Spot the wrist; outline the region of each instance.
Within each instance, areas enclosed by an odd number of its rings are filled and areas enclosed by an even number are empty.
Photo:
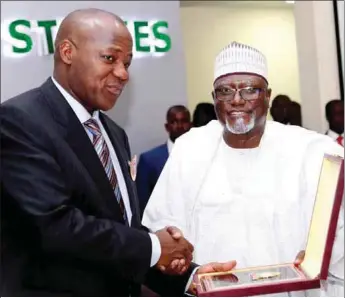
[[[186,285],[185,292],[186,293],[191,295],[196,296],[197,292],[196,289],[197,291],[196,283],[194,281],[194,275],[197,274],[198,270],[200,267],[201,266],[196,266],[192,271],[191,275],[190,276]],[[195,265],[196,264],[192,265],[195,266]]]
[[[159,239],[155,234],[149,233],[149,235],[151,239],[151,249],[152,247],[151,254],[151,259],[150,266],[152,267],[154,266],[160,261],[162,253],[161,248],[160,240]]]

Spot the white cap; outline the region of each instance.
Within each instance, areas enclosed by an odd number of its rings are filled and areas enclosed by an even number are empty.
[[[224,75],[238,73],[247,73],[259,75],[268,81],[268,74],[266,57],[262,53],[256,49],[247,45],[241,44],[236,42],[232,42],[224,48],[222,50],[217,56],[215,61],[214,74],[214,81],[218,78]]]

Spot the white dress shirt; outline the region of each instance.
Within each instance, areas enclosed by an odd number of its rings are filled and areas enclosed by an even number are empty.
[[[85,108],[64,89],[56,80],[52,77],[53,82],[66,100],[76,115],[79,120],[82,124],[92,143],[92,135],[89,131],[83,124],[92,117],[95,121],[96,120],[101,130],[101,132],[109,149],[112,162],[117,178],[119,185],[120,190],[123,200],[125,207],[125,209],[129,224],[131,223],[132,213],[130,205],[129,197],[125,181],[120,165],[119,161],[116,154],[111,142],[99,118],[99,111],[95,111],[92,116],[90,114]],[[161,247],[158,238],[155,234],[149,233],[151,239],[152,245],[151,267],[155,265],[158,261],[160,257],[161,253]]]
[[[173,148],[174,144],[171,140],[172,139],[168,138],[167,143],[168,154],[169,156]]]

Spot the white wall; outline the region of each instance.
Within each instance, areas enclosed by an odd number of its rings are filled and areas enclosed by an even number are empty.
[[[341,59],[343,70],[343,80],[345,76],[345,70],[344,47],[344,34],[345,36],[344,27],[344,0],[341,1],[337,1],[337,6],[338,20],[336,20],[338,23],[339,32],[341,51]]]
[[[336,44],[335,27],[334,22],[335,22],[333,10],[332,1],[296,1],[294,8],[296,27],[296,34],[297,40],[301,90],[302,108],[303,125],[310,129],[323,133],[327,130],[328,126],[325,116],[325,106],[328,101],[340,98],[340,90]]]
[[[196,1],[197,3],[190,2],[182,5],[181,10],[184,46],[186,53],[187,77],[187,86],[189,107],[193,109],[199,101],[211,101],[210,93],[212,88],[213,72],[213,65],[215,57],[224,46],[231,41],[246,43],[261,50],[268,58],[269,80],[273,93],[273,97],[279,93],[287,94],[295,101],[300,102],[300,97],[298,67],[293,6],[285,3],[277,4],[272,1],[255,1],[245,2],[242,6],[241,1],[204,1]]]
[[[37,46],[35,38],[33,49],[30,53],[23,56],[8,53],[15,41],[9,37],[7,24],[15,19],[42,20],[49,20],[63,17],[70,12],[76,9],[88,7],[94,7],[112,11],[129,21],[138,20],[145,20],[149,21],[162,20],[169,22],[167,32],[170,36],[172,45],[171,50],[164,55],[137,53],[130,69],[131,80],[116,106],[109,114],[118,124],[125,128],[129,136],[133,153],[139,153],[161,143],[166,140],[166,133],[164,129],[165,114],[168,107],[174,104],[186,104],[185,68],[180,23],[179,1],[171,1],[161,2],[157,1],[43,1],[1,1],[2,42],[1,65],[1,102],[24,91],[41,85],[52,72],[53,64],[52,55],[39,55],[38,52],[47,52],[47,45],[43,42],[43,47]],[[17,42],[17,46],[22,47],[23,43]],[[151,39],[142,42],[156,42]]]

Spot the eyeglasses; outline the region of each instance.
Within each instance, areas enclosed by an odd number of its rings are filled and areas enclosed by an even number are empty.
[[[259,99],[260,95],[265,89],[266,88],[261,88],[247,87],[239,89],[235,89],[224,87],[219,87],[214,90],[215,96],[216,99],[220,101],[230,101],[234,99],[237,92],[238,91],[242,99],[246,101],[256,100]]]

